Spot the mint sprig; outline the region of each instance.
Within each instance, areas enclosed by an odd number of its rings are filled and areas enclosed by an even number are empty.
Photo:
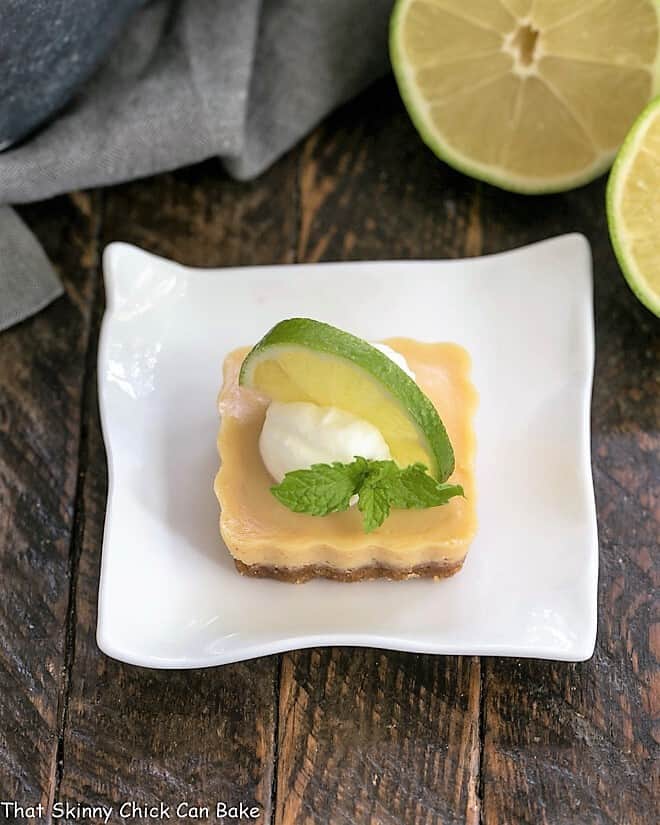
[[[363,525],[365,532],[371,532],[381,525],[393,509],[420,509],[443,505],[455,496],[464,495],[462,485],[439,482],[428,474],[427,469],[422,463],[416,463],[402,469],[393,461],[375,461],[357,457],[350,463],[317,464],[308,469],[298,470],[287,473],[281,483],[271,487],[271,493],[291,511],[319,516],[348,509],[353,496],[358,495],[357,506],[363,516]]]

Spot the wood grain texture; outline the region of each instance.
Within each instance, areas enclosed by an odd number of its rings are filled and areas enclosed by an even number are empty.
[[[90,329],[90,308],[95,294],[98,216],[94,198],[82,194],[21,210],[59,269],[67,293],[46,310],[0,335],[0,581],[3,587],[0,602],[0,799],[47,805],[54,784],[62,722],[62,703],[66,685],[66,625],[71,571],[70,559],[77,478],[84,364]]]
[[[392,80],[380,83],[329,119],[302,144],[299,180],[300,217],[296,259],[300,262],[339,260],[369,260],[462,257],[481,253],[481,224],[478,211],[479,184],[438,162],[421,142],[401,104]]]
[[[619,825],[638,825],[658,820],[658,730],[652,727],[660,702],[657,646],[653,648],[653,595],[659,583],[653,560],[660,533],[660,398],[659,387],[660,339],[657,322],[635,299],[621,276],[609,244],[604,213],[604,180],[562,196],[521,199],[484,187],[482,202],[485,252],[568,231],[582,231],[591,241],[594,265],[597,353],[592,412],[592,444],[600,545],[599,631],[594,659],[578,665],[498,659],[484,661],[483,822],[488,825],[501,823]]]
[[[436,657],[364,649],[336,648],[292,653],[284,655],[281,683],[276,822],[285,825],[315,825],[319,823],[361,823],[373,825],[429,824],[434,823],[478,825],[479,715],[480,665],[478,659]]]
[[[323,823],[369,823],[373,825],[459,825],[478,825],[480,812],[478,793],[480,748],[479,736],[480,666],[478,659],[405,655],[398,652],[340,649],[300,652],[284,655],[281,678],[276,823],[284,825]],[[390,81],[385,81],[337,114],[303,144],[300,162],[300,230],[296,252],[298,261],[440,257],[452,257],[479,253],[481,241],[476,212],[478,185],[439,164],[420,144]]]
[[[104,222],[104,243],[119,240],[135,243],[148,250],[190,266],[213,267],[286,263],[293,261],[297,228],[297,196],[295,155],[291,154],[255,182],[239,183],[228,178],[217,161],[209,161],[194,167],[109,189]]]
[[[79,505],[82,529],[77,538],[74,654],[63,747],[64,766],[58,797],[75,803],[116,805],[128,799],[140,805],[189,803],[213,806],[216,801],[255,803],[263,810],[258,823],[270,822],[274,764],[278,661],[273,657],[212,669],[189,671],[156,671],[126,666],[99,653],[95,640],[99,561],[107,486],[105,454],[97,418],[94,375],[89,383],[82,454],[83,495]],[[126,240],[192,265],[225,265],[289,261],[295,226],[295,176],[286,160],[257,183],[241,187],[227,178],[216,163],[107,191],[104,207],[103,244],[114,239]],[[145,817],[142,822],[158,822],[158,817]]]

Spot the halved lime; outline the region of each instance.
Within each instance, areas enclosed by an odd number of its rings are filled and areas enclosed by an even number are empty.
[[[660,1],[656,0],[478,0],[397,0],[391,23],[390,46],[393,67],[404,102],[422,138],[439,157],[460,170],[508,190],[531,193],[561,191],[589,181],[606,170],[637,114],[660,88]]]
[[[454,470],[454,453],[444,426],[433,404],[414,381],[388,357],[362,339],[324,323],[307,318],[294,318],[280,322],[267,333],[245,358],[240,373],[239,383],[257,390],[273,400],[284,402],[306,401],[325,406],[335,406],[370,422],[379,429],[388,445],[393,459],[403,467],[418,462],[424,463],[438,480],[445,481]]]
[[[660,97],[651,102],[635,122],[618,155],[611,173],[607,190],[607,213],[611,240],[621,268],[631,288],[637,296],[656,316],[660,316]]]

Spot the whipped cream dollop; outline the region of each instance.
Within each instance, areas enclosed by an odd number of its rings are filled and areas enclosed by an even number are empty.
[[[366,420],[338,408],[305,402],[272,402],[268,407],[259,441],[259,447],[264,464],[272,477],[279,483],[289,471],[308,468],[313,464],[338,462],[349,463],[357,456],[375,460],[389,460],[391,456],[388,446],[378,428]],[[415,376],[408,366],[405,358],[384,344],[371,344],[393,361],[414,380]]]
[[[272,477],[279,483],[289,471],[309,468],[312,464],[336,462],[349,463],[358,455],[368,459],[385,460],[391,458],[388,446],[379,430],[371,423],[341,409],[304,402],[272,402],[268,407],[259,442],[260,452],[265,465]]]

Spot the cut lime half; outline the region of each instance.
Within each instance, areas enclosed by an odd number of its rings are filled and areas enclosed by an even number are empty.
[[[429,0],[397,0],[391,21],[390,46],[392,65],[405,104],[422,138],[439,157],[463,172],[511,191],[534,193],[567,190],[593,179],[608,168],[634,119],[660,88],[660,0]]]
[[[624,275],[634,293],[656,316],[660,316],[660,97],[652,101],[635,122],[618,155],[611,173],[607,190],[607,212],[610,235],[616,255]]]

